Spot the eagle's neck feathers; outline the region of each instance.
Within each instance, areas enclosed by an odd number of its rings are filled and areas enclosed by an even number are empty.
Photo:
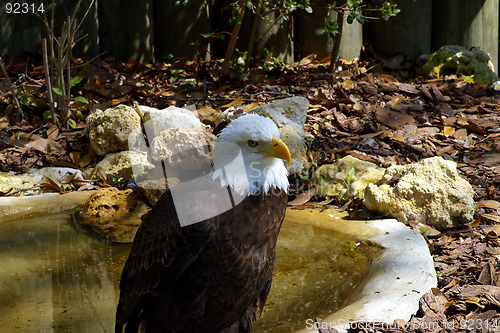
[[[214,169],[212,175],[213,180],[220,180],[222,186],[229,186],[237,193],[244,196],[262,194],[268,194],[273,188],[277,190],[288,192],[288,172],[282,160],[274,158],[264,158],[259,154],[249,154],[244,156],[240,153],[237,157],[228,162],[214,163]]]

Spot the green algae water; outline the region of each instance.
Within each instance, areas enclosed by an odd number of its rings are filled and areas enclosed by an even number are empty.
[[[72,217],[72,210],[21,218],[0,223],[0,322],[4,332],[113,332],[115,309],[119,294],[118,287],[121,271],[130,250],[130,245],[114,244],[80,227]],[[304,328],[307,320],[319,316],[323,316],[336,310],[343,304],[363,277],[375,252],[371,248],[357,244],[344,236],[339,237],[331,230],[295,220],[285,219],[277,246],[277,263],[271,291],[262,315],[255,324],[255,332],[290,332]]]

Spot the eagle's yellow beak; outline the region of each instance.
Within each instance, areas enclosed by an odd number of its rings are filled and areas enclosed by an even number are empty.
[[[271,142],[271,148],[263,152],[266,155],[282,159],[286,161],[288,166],[290,166],[291,162],[291,155],[289,150],[285,143],[279,138],[278,137],[274,137]]]

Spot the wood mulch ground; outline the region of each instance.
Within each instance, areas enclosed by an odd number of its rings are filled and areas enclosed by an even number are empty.
[[[72,102],[76,128],[60,129],[44,120],[42,114],[48,109],[45,81],[40,58],[29,58],[6,58],[6,68],[13,82],[24,112],[21,116],[16,109],[6,79],[0,76],[0,170],[5,171],[19,171],[51,165],[81,168],[95,165],[98,159],[90,150],[84,132],[86,115],[96,109],[103,109],[120,104],[137,104],[163,108],[170,106],[195,106],[203,122],[213,125],[211,115],[229,107],[249,108],[278,99],[293,96],[304,96],[311,102],[305,128],[310,157],[309,174],[318,166],[349,154],[382,166],[412,163],[428,157],[439,156],[456,162],[460,174],[472,184],[476,194],[477,207],[474,221],[451,230],[434,232],[426,236],[438,276],[438,288],[421,298],[420,311],[408,323],[402,320],[390,325],[368,323],[353,328],[351,332],[460,332],[465,331],[500,332],[500,93],[486,87],[475,86],[454,75],[438,79],[429,78],[418,73],[419,64],[415,62],[400,63],[390,69],[384,61],[373,62],[341,63],[334,74],[329,73],[326,64],[315,61],[313,57],[305,58],[296,66],[271,70],[253,69],[247,74],[236,73],[221,78],[217,73],[218,62],[177,61],[169,63],[143,64],[135,62],[95,61],[89,64],[77,58],[72,76],[82,76],[82,81],[72,89],[73,96],[84,96],[90,103]],[[57,191],[63,190],[48,181],[46,190]],[[328,329],[317,320],[322,332],[334,332],[334,328]],[[359,203],[347,203],[351,209],[359,209]],[[78,188],[82,183],[70,183],[69,188]],[[292,190],[297,194],[304,190],[299,187]],[[11,192],[0,195],[16,195]],[[345,204],[334,201],[330,204]]]

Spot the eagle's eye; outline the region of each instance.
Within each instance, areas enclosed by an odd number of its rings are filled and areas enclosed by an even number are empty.
[[[253,140],[249,140],[248,143],[249,146],[251,147],[255,147],[259,144],[258,142]]]

